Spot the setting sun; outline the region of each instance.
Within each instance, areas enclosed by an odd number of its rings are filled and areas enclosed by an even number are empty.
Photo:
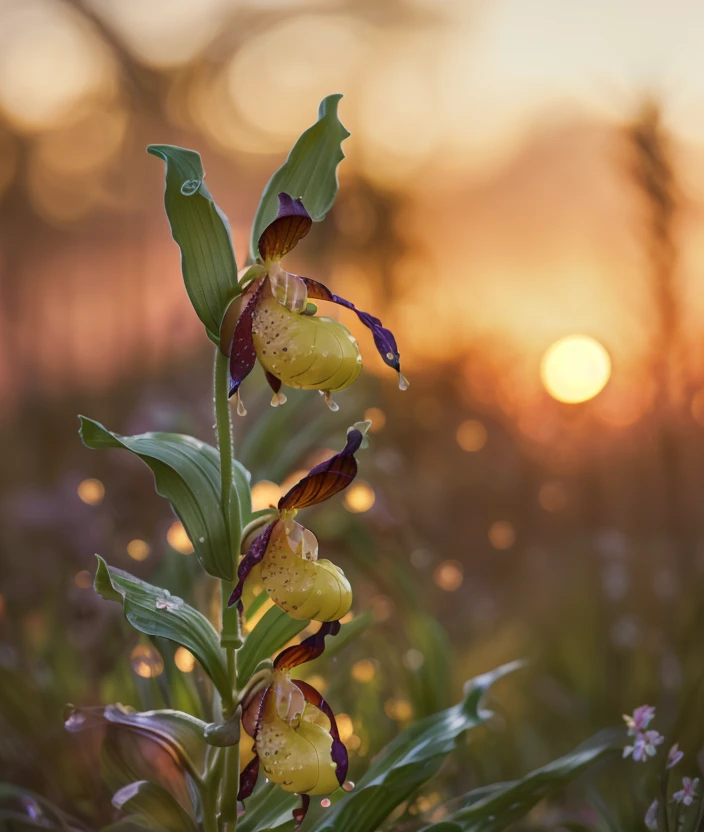
[[[608,353],[601,343],[588,336],[572,335],[561,339],[554,343],[546,350],[541,363],[540,373],[542,382],[549,394],[559,401],[567,403],[577,403],[586,401],[597,395],[605,386],[611,376],[611,361]]]

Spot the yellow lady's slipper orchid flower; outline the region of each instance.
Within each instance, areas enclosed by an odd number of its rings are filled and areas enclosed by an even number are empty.
[[[342,570],[328,560],[318,560],[318,544],[314,534],[294,520],[299,509],[321,502],[347,487],[358,473],[355,453],[362,444],[370,423],[362,422],[349,429],[345,448],[339,453],[314,468],[278,501],[278,517],[255,538],[238,568],[238,582],[229,601],[230,605],[240,600],[246,578],[256,564],[261,564],[261,579],[270,598],[291,617],[326,622],[340,619],[349,611],[352,601],[352,589]]]
[[[293,812],[295,819],[301,822],[307,810],[311,795],[329,794],[345,782],[348,764],[347,751],[340,738],[333,711],[319,692],[308,683],[290,678],[290,669],[318,657],[324,650],[324,639],[327,634],[338,634],[340,627],[339,620],[322,625],[319,631],[299,645],[287,648],[275,659],[273,667],[247,694],[243,702],[242,726],[254,739],[255,756],[241,774],[239,786],[238,800],[245,800],[252,792],[261,767],[265,776],[285,790],[302,796],[302,808]]]
[[[310,230],[312,220],[301,202],[282,192],[279,196],[279,212],[276,218],[262,233],[258,245],[260,262],[249,270],[254,279],[244,298],[245,304],[231,332],[230,314],[226,315],[220,342],[226,344],[230,358],[230,395],[238,394],[238,413],[245,413],[239,397],[239,387],[259,359],[273,392],[272,406],[283,404],[287,398],[281,391],[282,385],[300,389],[316,389],[323,393],[331,409],[337,410],[330,394],[350,386],[361,373],[362,362],[357,342],[345,326],[329,318],[315,316],[315,307],[308,301],[312,298],[332,302],[352,310],[371,331],[377,348],[384,362],[399,372],[399,386],[404,390],[408,383],[400,372],[400,359],[394,335],[383,326],[378,318],[356,309],[352,303],[334,294],[321,283],[284,271],[279,262]]]

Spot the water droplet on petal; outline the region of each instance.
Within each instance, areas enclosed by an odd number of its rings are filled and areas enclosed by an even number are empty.
[[[339,405],[333,400],[332,395],[329,391],[324,391],[324,395],[325,401],[329,409],[333,412],[337,412],[339,409]]]
[[[202,179],[193,179],[189,180],[186,180],[182,185],[180,189],[181,194],[185,196],[191,196],[197,193],[202,183]]]
[[[355,787],[355,783],[351,781],[347,780],[342,784],[342,789],[347,792],[351,792]]]
[[[399,389],[403,391],[407,390],[409,387],[409,382],[403,374],[399,372]]]
[[[237,398],[237,406],[236,411],[238,415],[242,417],[247,415],[247,411],[241,398],[238,390],[236,394]]]
[[[282,392],[277,392],[279,393],[274,394],[271,400],[271,407],[277,407],[286,403],[287,399],[286,395]]]
[[[320,806],[324,808],[329,808],[331,805],[331,801],[328,797],[324,798],[320,801]]]

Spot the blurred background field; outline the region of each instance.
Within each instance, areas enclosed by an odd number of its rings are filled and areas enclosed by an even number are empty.
[[[691,752],[704,741],[703,655],[704,516],[700,507],[704,476],[704,60],[698,39],[704,12],[687,2],[566,4],[550,0],[385,0],[381,2],[270,0],[0,0],[0,517],[0,778],[35,789],[92,824],[112,817],[90,742],[63,733],[62,710],[67,701],[195,708],[201,679],[190,655],[143,641],[91,590],[94,553],[189,598],[209,598],[187,538],[137,462],[118,453],[93,454],[78,443],[76,413],[85,413],[121,433],[173,429],[212,439],[211,348],[187,300],[163,208],[163,166],[144,153],[150,142],[180,144],[201,151],[211,191],[230,219],[239,265],[244,265],[250,223],[262,188],[327,93],[344,92],[339,114],[350,132],[335,208],[286,262],[295,271],[321,279],[395,330],[411,389],[401,395],[355,319],[341,318],[359,338],[368,371],[330,415],[317,395],[293,395],[284,410],[272,411],[259,374],[242,388],[250,415],[236,421],[236,452],[252,470],[258,507],[264,507],[364,415],[372,419],[372,449],[361,458],[361,480],[339,500],[308,515],[323,550],[352,575],[362,636],[310,670],[340,712],[354,772],[402,726],[457,699],[465,678],[521,656],[530,666],[499,689],[500,722],[467,747],[465,763],[442,782],[449,792],[516,775],[551,759],[645,701],[659,706],[661,722]],[[645,799],[621,789],[624,817],[643,815]],[[423,794],[416,811],[430,811],[444,794]],[[551,828],[545,806],[526,823]],[[569,348],[546,355],[552,344],[570,335]]]

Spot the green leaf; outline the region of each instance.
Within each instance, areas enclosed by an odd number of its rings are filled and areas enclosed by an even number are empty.
[[[452,667],[452,649],[447,632],[441,623],[428,614],[418,610],[412,610],[407,616],[404,628],[414,649],[420,651],[423,657],[422,663],[417,669],[408,671],[409,683],[414,714],[419,717],[435,713],[450,704],[449,694],[451,689]]]
[[[258,663],[263,659],[270,657],[291,639],[307,627],[310,622],[306,620],[297,620],[290,617],[277,606],[268,610],[246,639],[244,645],[238,655],[238,685],[242,685],[248,680]]]
[[[166,790],[156,784],[143,780],[127,785],[114,794],[112,800],[114,806],[127,814],[134,815],[136,819],[144,819],[150,827],[171,832],[198,832],[198,828],[194,820]]]
[[[406,800],[424,783],[436,774],[447,755],[453,751],[459,738],[464,732],[485,722],[492,714],[482,707],[484,696],[495,681],[521,667],[523,663],[513,662],[474,679],[469,685],[465,699],[457,705],[428,717],[409,727],[393,740],[370,767],[353,792],[342,798],[306,832],[374,832],[395,808]]]
[[[82,828],[82,824],[69,816],[43,796],[23,787],[16,786],[9,783],[0,783],[0,828],[19,832],[23,827],[29,829],[51,829],[69,832]],[[23,812],[13,811],[19,803],[40,808],[39,817],[35,820]],[[3,821],[12,821],[7,827],[3,826]],[[10,802],[11,809],[3,806],[5,802]]]
[[[265,829],[270,830],[278,828],[289,823],[292,818],[292,812],[300,803],[299,797],[285,791],[273,783],[267,781],[262,782],[265,778],[261,778],[250,798],[245,801],[245,815],[238,821],[237,832],[258,832]]]
[[[187,648],[200,662],[226,703],[230,704],[232,699],[223,651],[220,647],[218,634],[209,621],[198,611],[167,591],[149,584],[121,570],[108,566],[100,556],[96,556],[98,563],[95,579],[95,589],[105,599],[122,603],[127,620],[139,631],[147,635],[167,638]]]
[[[471,804],[456,812],[445,821],[425,827],[424,832],[499,832],[525,815],[539,802],[564,787],[595,763],[622,750],[624,731],[620,729],[602,732],[566,755],[528,774],[520,780],[493,785],[487,795],[487,788],[478,789],[466,795],[465,802]]]
[[[148,824],[149,822],[138,815],[131,815],[101,828],[100,832],[148,832],[151,828]]]
[[[239,557],[239,539],[231,542],[227,522],[221,507],[220,457],[215,448],[190,436],[170,433],[146,433],[134,436],[124,436],[111,432],[101,424],[81,415],[79,433],[84,444],[91,449],[112,448],[124,448],[141,458],[153,471],[157,493],[170,501],[174,511],[183,524],[199,560],[208,573],[221,579],[230,580],[234,578]],[[244,506],[242,519],[246,523],[251,500],[249,485],[249,473],[240,463],[234,462],[233,484]]]
[[[206,745],[204,741],[205,722],[183,712],[169,709],[137,712],[118,703],[102,707],[72,707],[64,725],[68,731],[76,732],[99,727],[112,726],[111,735],[120,734],[122,748],[126,746],[125,738],[130,738],[134,748],[132,759],[144,758],[146,767],[155,767],[155,755],[151,748],[155,744],[164,749],[171,760],[177,760],[179,766],[190,773],[193,778],[200,778],[204,775]]]
[[[194,151],[169,145],[149,145],[147,152],[163,159],[166,164],[165,206],[173,237],[181,251],[182,272],[188,294],[198,316],[205,326],[208,335],[217,345],[221,321],[228,304],[240,291],[237,278],[237,268],[228,220],[218,207],[203,180],[205,175],[199,153]]]
[[[250,257],[254,262],[258,255],[258,240],[265,228],[275,219],[278,212],[278,194],[284,192],[295,198],[301,198],[306,209],[315,223],[323,220],[333,203],[338,189],[337,167],[344,157],[341,144],[350,134],[339,121],[337,109],[342,94],[336,94],[325,97],[319,106],[318,121],[299,137],[284,164],[271,178],[264,191],[253,224],[250,246]]]

